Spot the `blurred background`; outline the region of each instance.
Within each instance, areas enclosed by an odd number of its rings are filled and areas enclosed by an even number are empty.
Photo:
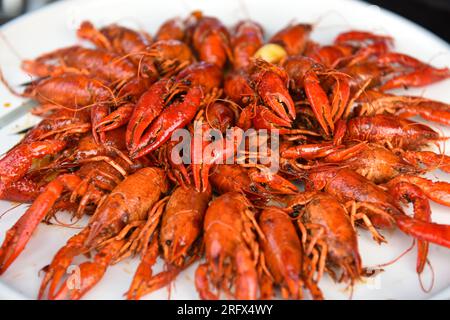
[[[450,42],[450,29],[449,25],[450,13],[450,0],[363,0],[366,2],[385,8],[409,19],[428,29],[447,41]],[[0,25],[12,19],[29,11],[35,10],[47,4],[59,0],[0,0]]]

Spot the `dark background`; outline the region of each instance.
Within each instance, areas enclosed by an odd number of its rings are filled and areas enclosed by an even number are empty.
[[[433,32],[450,43],[450,0],[365,0],[365,1],[387,9],[405,17],[419,24]],[[0,24],[4,23],[14,17],[30,10],[33,10],[47,3],[53,2],[56,0],[16,0],[20,5],[12,12],[5,13],[3,9],[3,4],[5,0],[0,0]]]
[[[450,42],[450,0],[365,0],[365,1],[379,6],[396,13],[408,19],[413,21],[431,31],[447,41]]]

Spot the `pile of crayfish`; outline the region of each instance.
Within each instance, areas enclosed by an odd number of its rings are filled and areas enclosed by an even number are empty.
[[[450,207],[450,183],[426,179],[423,174],[436,170],[450,172],[450,157],[428,148],[445,140],[434,128],[409,119],[413,117],[450,126],[450,105],[418,96],[400,96],[388,91],[393,89],[425,86],[450,78],[450,69],[436,67],[405,54],[394,51],[394,40],[389,36],[354,30],[339,34],[331,44],[323,45],[311,40],[312,25],[293,23],[268,38],[259,24],[247,19],[229,28],[216,18],[195,12],[186,18],[174,18],[163,23],[154,35],[115,24],[98,28],[89,22],[82,22],[76,35],[89,46],[76,45],[59,49],[22,62],[23,70],[34,77],[20,93],[4,81],[14,93],[38,102],[32,112],[43,120],[28,131],[20,142],[0,158],[0,199],[32,204],[6,233],[0,249],[0,274],[4,273],[22,252],[27,255],[26,245],[41,222],[52,223],[60,213],[76,220],[89,215],[88,223],[62,247],[44,270],[38,297],[42,299],[79,299],[100,281],[110,265],[132,257],[140,257],[140,262],[126,295],[127,299],[136,299],[172,283],[181,272],[196,262],[195,286],[201,298],[269,299],[279,294],[285,299],[324,298],[319,285],[324,274],[351,287],[369,275],[360,258],[357,229],[366,229],[377,243],[387,242],[383,235],[386,229],[395,229],[415,239],[417,250],[417,273],[421,274],[426,266],[429,243],[450,248],[450,226],[432,222],[430,201]],[[227,131],[253,129],[279,133],[279,171],[268,170],[268,164],[244,162],[255,154],[250,151],[241,153],[241,162],[228,163],[242,139],[231,141]],[[215,138],[202,140],[202,147],[216,147],[192,163],[175,161],[173,155],[179,151],[173,137],[180,128],[193,135],[198,129],[207,136],[215,131]],[[68,283],[68,269],[76,258],[79,262],[79,286],[75,288]],[[161,272],[153,272],[153,266],[159,258],[166,264]]]

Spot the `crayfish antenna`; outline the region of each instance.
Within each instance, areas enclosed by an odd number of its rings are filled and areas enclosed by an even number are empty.
[[[8,82],[4,76],[3,72],[0,67],[0,82],[6,87],[9,92],[16,96],[21,97],[28,97],[28,94],[27,96],[26,92],[21,93],[14,89],[12,85]],[[31,82],[31,84],[33,83],[35,82]]]

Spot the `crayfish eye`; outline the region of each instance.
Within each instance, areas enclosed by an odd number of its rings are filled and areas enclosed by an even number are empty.
[[[172,244],[172,240],[168,239],[170,240],[166,240],[165,243],[168,247],[169,246]]]

